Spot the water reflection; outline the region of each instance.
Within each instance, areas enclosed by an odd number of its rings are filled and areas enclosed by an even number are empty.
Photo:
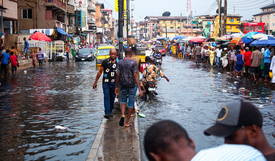
[[[102,89],[99,87],[97,91],[92,90],[91,82],[95,79],[96,74],[96,70],[94,62],[81,62],[77,63],[58,62],[54,63],[48,63],[41,69],[29,69],[26,74],[20,72],[15,76],[0,80],[1,84],[0,89],[0,103],[1,107],[0,122],[1,134],[0,143],[0,160],[85,160],[97,131],[103,114],[103,110]],[[55,129],[56,124],[70,128],[66,131],[60,131]]]
[[[263,107],[265,108],[260,110],[264,117],[263,130],[270,144],[275,147],[274,139],[272,135],[274,131],[275,112],[274,109],[275,96],[274,98],[275,89],[273,85],[267,84],[257,84],[255,85],[250,82],[241,81],[237,79],[232,79],[226,72],[220,73],[212,68],[206,68],[203,66],[196,66],[194,62],[190,61],[184,62],[180,59],[174,60],[176,59],[169,56],[164,58],[162,66],[165,75],[170,79],[169,83],[162,79],[159,80],[158,87],[158,95],[153,102],[149,103],[138,99],[138,103],[142,113],[146,115],[145,119],[141,118],[139,119],[141,128],[141,136],[143,137],[147,128],[155,122],[164,119],[171,119],[181,124],[188,132],[195,142],[197,151],[223,144],[223,139],[212,136],[208,137],[203,134],[203,131],[214,123],[221,106],[236,99],[244,99],[252,103],[259,108]]]

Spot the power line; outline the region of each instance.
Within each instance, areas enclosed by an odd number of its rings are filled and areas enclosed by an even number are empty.
[[[106,3],[107,4],[114,10],[115,10],[113,6],[112,6],[105,0],[104,0]]]
[[[217,3],[217,1],[215,0],[214,1],[210,7],[204,12],[202,13],[209,13],[210,10],[213,11],[213,8],[216,7]]]

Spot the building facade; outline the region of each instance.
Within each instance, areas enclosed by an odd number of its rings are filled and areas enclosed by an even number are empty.
[[[29,30],[32,29],[53,29],[56,27],[62,28],[68,32],[69,33],[73,33],[75,32],[74,23],[74,6],[65,3],[66,0],[21,0],[19,1],[18,2],[18,10],[19,32],[25,34],[29,34]]]
[[[145,25],[145,30],[148,34],[150,39],[151,39],[158,36],[163,37],[173,37],[178,35],[193,36],[200,36],[202,35],[202,31],[198,26],[195,19],[193,22],[191,26],[191,20],[188,24],[186,16],[147,16],[146,15],[145,20],[147,22]],[[191,30],[193,27],[193,33],[192,30]]]
[[[0,0],[0,5],[3,9],[3,19],[1,31],[2,32],[7,34],[11,34],[18,33],[18,9],[17,11],[18,4],[17,0]]]
[[[227,14],[226,27],[226,34],[230,34],[237,33],[241,32],[241,17],[243,17],[238,14]],[[214,26],[214,32],[212,36],[213,37],[219,37],[219,16],[216,16]],[[224,23],[223,19],[223,14],[221,18],[222,22],[222,26]]]
[[[275,4],[273,4],[260,8],[262,11],[263,12],[253,15],[253,18],[255,22],[265,23],[265,27],[264,25],[265,30],[265,34],[271,34],[275,29]]]

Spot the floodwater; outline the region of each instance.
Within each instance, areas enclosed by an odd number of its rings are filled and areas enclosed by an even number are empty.
[[[91,88],[97,73],[96,69],[95,62],[55,62],[47,64],[41,69],[38,68],[34,70],[32,68],[28,69],[26,75],[23,71],[18,73],[17,76],[10,76],[6,79],[0,80],[0,105],[1,109],[0,118],[0,160],[86,160],[89,151],[99,127],[104,112],[102,91],[101,86],[101,81],[99,81],[97,91]],[[66,130],[58,130],[54,126],[61,126],[69,128]]]
[[[169,83],[164,79],[159,79],[158,88],[157,90],[158,94],[151,103],[139,99],[137,102],[142,114],[146,114],[146,118],[139,118],[141,130],[142,142],[146,131],[154,122],[167,119],[176,121],[178,123],[186,129],[190,136],[195,141],[196,147],[196,151],[217,146],[223,144],[223,139],[212,136],[204,136],[203,131],[215,123],[215,120],[222,106],[236,99],[244,99],[252,103],[257,107],[265,108],[263,109],[259,109],[262,114],[264,119],[263,128],[262,128],[270,144],[275,148],[275,142],[272,133],[275,132],[275,112],[274,108],[275,102],[275,88],[271,85],[260,84],[258,85],[254,85],[250,82],[240,81],[239,80],[230,78],[227,72],[221,73],[214,69],[201,66],[196,66],[193,61],[182,62],[182,60],[168,56],[163,59],[163,63],[161,68],[164,74],[170,79]],[[145,152],[143,158],[146,160]]]

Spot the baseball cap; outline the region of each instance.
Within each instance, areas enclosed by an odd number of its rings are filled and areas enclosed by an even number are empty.
[[[248,102],[246,102],[242,100],[237,100],[222,107],[218,115],[216,120],[216,124],[205,130],[204,133],[206,135],[213,135],[219,137],[226,137],[231,135],[237,131],[241,128],[247,126],[258,125],[256,126],[262,127],[263,122],[263,118],[261,114],[257,108],[252,104]]]
[[[247,50],[249,50],[249,47],[244,48]]]

